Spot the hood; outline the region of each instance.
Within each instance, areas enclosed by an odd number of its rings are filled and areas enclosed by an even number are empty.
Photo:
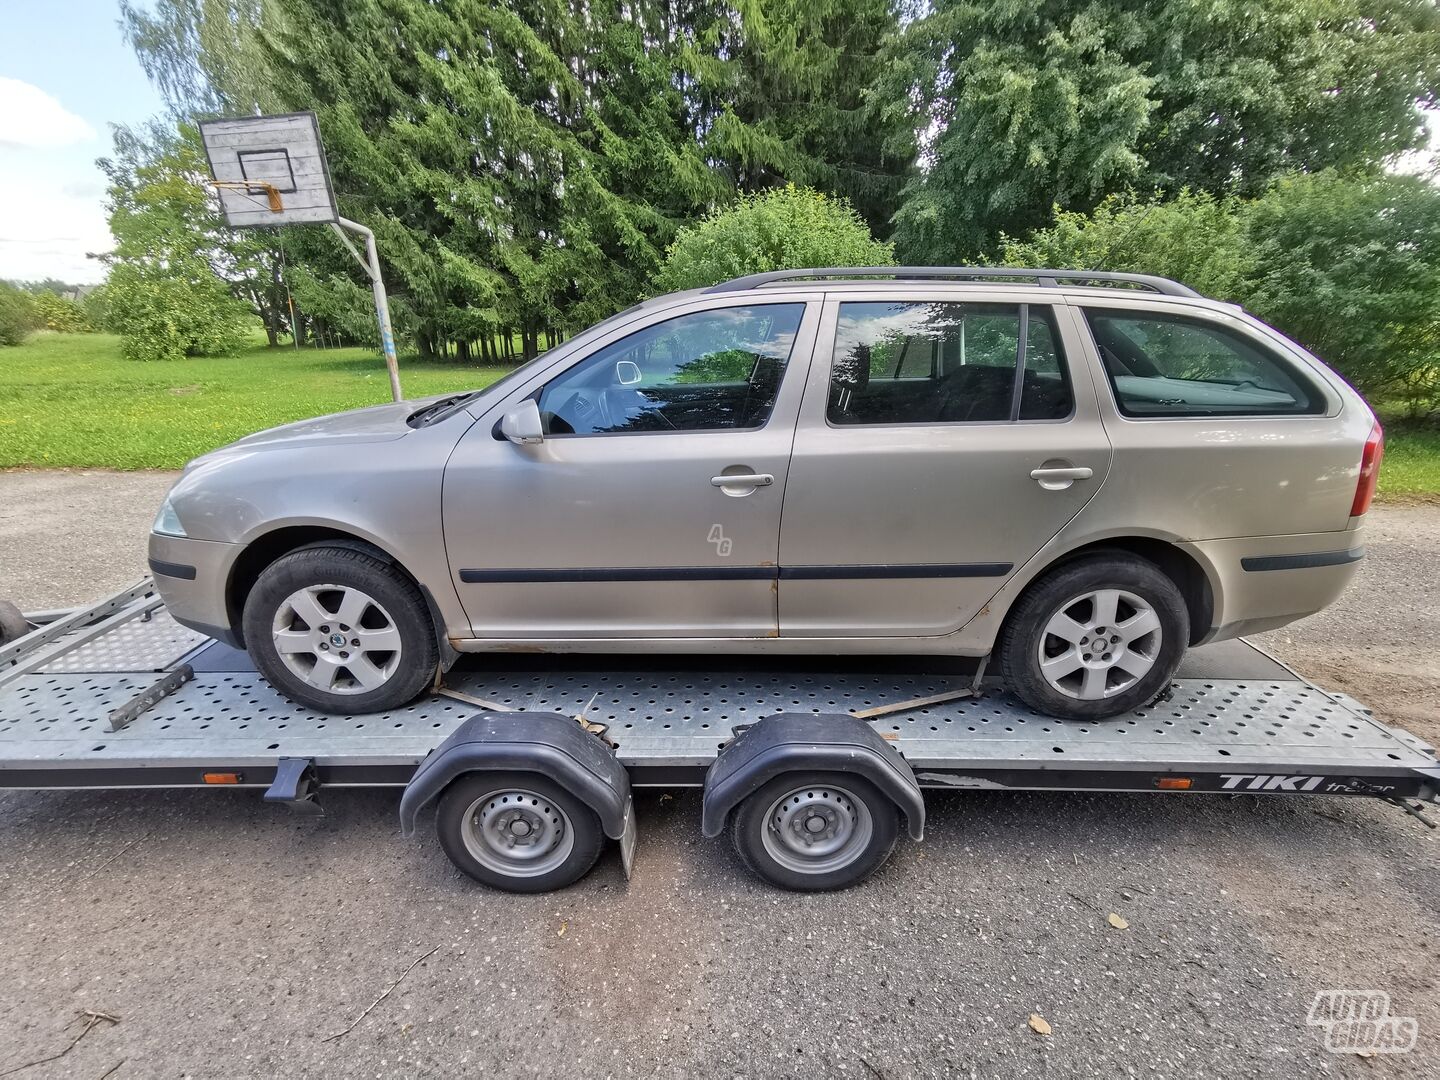
[[[415,412],[444,395],[431,397],[395,402],[303,420],[257,432],[195,459],[186,468],[192,468],[207,462],[236,455],[280,449],[294,449],[317,445],[333,445],[349,443],[373,443],[397,440],[412,432],[406,421]]]

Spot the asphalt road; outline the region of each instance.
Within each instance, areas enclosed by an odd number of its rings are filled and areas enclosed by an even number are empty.
[[[745,876],[725,843],[700,838],[695,794],[642,794],[637,874],[626,884],[613,850],[591,876],[565,892],[526,899],[487,892],[453,870],[429,834],[401,841],[391,792],[327,792],[325,818],[303,821],[243,794],[218,792],[14,793],[0,795],[0,1074],[65,1051],[17,1077],[357,1075],[648,1076],[1432,1076],[1440,1072],[1440,861],[1435,833],[1381,803],[1286,799],[961,793],[933,795],[925,843],[902,843],[890,865],[858,890],[818,897],[779,893]],[[1332,611],[1269,638],[1286,658],[1435,736],[1439,508],[1378,508],[1374,515],[1371,554],[1353,591]],[[154,475],[0,473],[0,592],[33,607],[77,602],[129,581],[142,567],[141,535],[169,479]],[[1396,1013],[1418,1018],[1421,1038],[1414,1052],[1365,1060],[1329,1053],[1305,1017],[1318,990],[1383,989]],[[1049,1022],[1049,1036],[1030,1029],[1032,1012]]]

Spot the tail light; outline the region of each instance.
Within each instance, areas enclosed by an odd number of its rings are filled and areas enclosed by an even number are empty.
[[[1351,518],[1364,515],[1369,509],[1376,490],[1383,453],[1383,432],[1378,420],[1373,426],[1364,446],[1360,467],[1357,486],[1350,513]]]

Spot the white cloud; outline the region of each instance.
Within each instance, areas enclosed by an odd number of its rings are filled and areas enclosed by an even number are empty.
[[[0,76],[0,147],[50,148],[66,146],[94,138],[97,133],[84,119],[69,111],[56,99],[34,85],[12,78]]]
[[[0,279],[32,280],[53,277],[70,282],[95,282],[104,277],[105,266],[87,257],[87,253],[108,251],[112,245],[102,197],[66,194],[54,176],[38,170],[32,172],[0,170]]]

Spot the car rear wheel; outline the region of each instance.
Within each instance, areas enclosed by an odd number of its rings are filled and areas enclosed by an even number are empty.
[[[1116,716],[1147,704],[1166,687],[1182,657],[1189,638],[1189,617],[1185,602],[1174,582],[1153,564],[1136,556],[1107,552],[1061,566],[1031,587],[1011,611],[999,643],[1001,673],[1009,689],[1034,710],[1063,719],[1092,720]]]
[[[316,547],[293,552],[278,559],[264,570],[247,597],[243,618],[245,642],[256,665],[275,688],[296,702],[332,714],[375,713],[407,704],[431,684],[439,657],[426,604],[418,588],[392,564],[364,551],[337,547]]]

